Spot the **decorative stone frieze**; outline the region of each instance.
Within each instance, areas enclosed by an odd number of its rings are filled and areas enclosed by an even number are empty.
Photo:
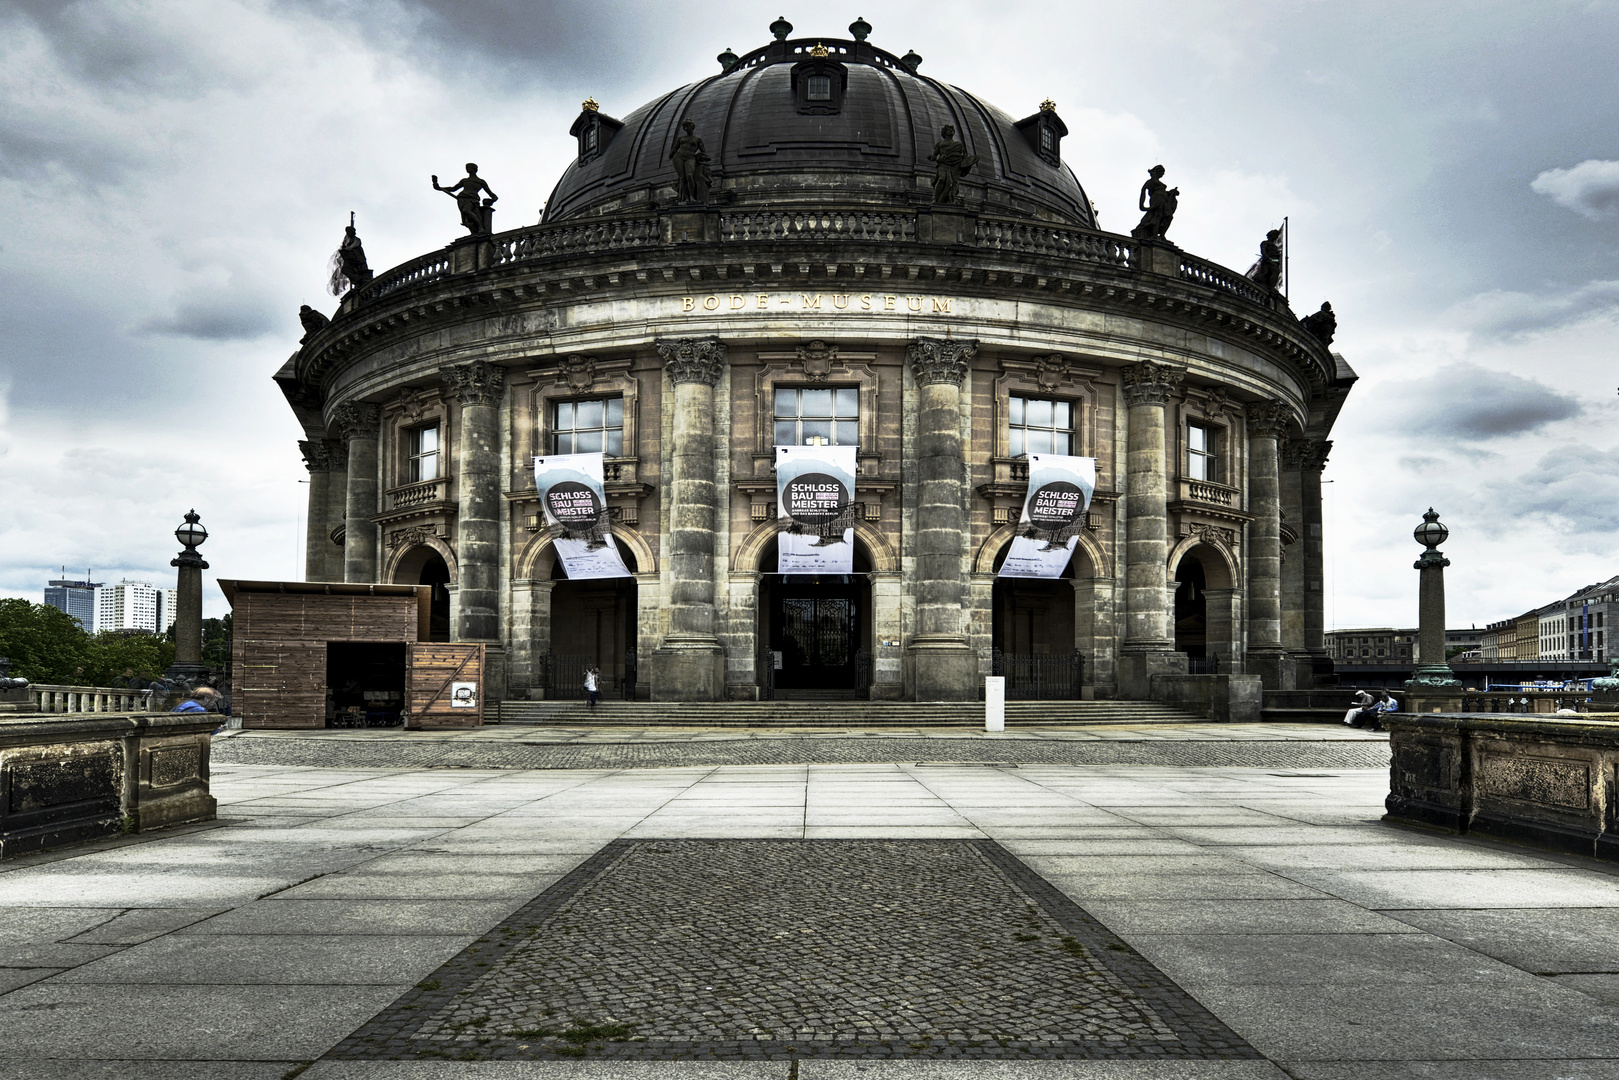
[[[556,385],[566,385],[572,393],[583,393],[591,389],[596,379],[596,360],[593,356],[583,355],[570,355],[557,358]]]
[[[654,343],[673,384],[700,383],[712,387],[716,385],[728,361],[727,346],[716,337],[699,338],[657,339]]]
[[[468,364],[446,366],[440,369],[441,376],[453,394],[459,398],[463,405],[493,405],[498,404],[504,385],[504,369],[483,361],[475,361]]]
[[[922,337],[907,345],[907,355],[914,375],[919,385],[925,386],[946,383],[959,387],[963,385],[969,364],[976,352],[978,344],[977,339],[942,339]]]
[[[345,472],[347,465],[347,452],[343,442],[336,440],[322,439],[324,440],[300,440],[298,446],[309,473]]]
[[[333,419],[345,440],[364,439],[374,440],[378,437],[380,424],[380,409],[378,405],[362,402],[346,402],[337,406],[333,412]]]
[[[1060,353],[1054,353],[1036,358],[1035,374],[1040,389],[1045,392],[1053,392],[1067,380],[1070,368],[1070,361]]]
[[[1125,366],[1121,369],[1121,381],[1127,403],[1130,407],[1149,405],[1163,406],[1178,389],[1185,375],[1184,369],[1148,360],[1142,360]]]
[[[1249,406],[1246,423],[1249,438],[1279,438],[1284,434],[1292,419],[1292,412],[1285,403],[1277,400],[1269,400]]]
[[[823,340],[815,340],[796,348],[796,357],[806,380],[813,384],[825,383],[833,368],[839,366],[839,348],[835,345],[828,346]]]

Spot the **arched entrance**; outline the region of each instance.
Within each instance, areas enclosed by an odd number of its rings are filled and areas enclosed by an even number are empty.
[[[1209,656],[1207,636],[1207,576],[1201,563],[1194,555],[1189,554],[1181,560],[1175,574],[1174,634],[1176,651],[1186,653],[1190,664],[1195,667]]]
[[[871,558],[862,541],[855,539],[852,575],[783,575],[771,572],[760,573],[759,599],[761,688],[779,700],[858,699],[866,697],[872,681],[873,610],[870,584]],[[776,541],[772,538],[760,555],[759,566],[774,567],[777,563]]]
[[[1013,699],[1066,699],[1080,696],[1084,660],[1078,656],[1075,628],[1075,564],[1085,557],[1077,552],[1058,579],[996,578],[991,590],[991,638],[994,672],[1006,678],[1007,696]],[[1010,547],[1008,542],[997,555],[993,566],[997,573]]]
[[[591,666],[600,668],[602,694],[633,699],[638,667],[636,656],[638,587],[635,578],[568,580],[562,559],[554,558],[551,569],[550,653],[545,659],[543,674],[547,698],[582,698],[584,671]],[[638,569],[634,552],[620,540],[614,538],[621,557],[632,574]]]
[[[1235,581],[1237,573],[1233,557],[1221,548],[1192,537],[1183,542],[1171,555],[1169,565],[1173,567],[1175,650],[1187,654],[1190,672],[1205,674],[1229,673],[1241,671]]]
[[[429,635],[427,641],[448,642],[451,636],[450,615],[450,595],[447,587],[452,581],[450,567],[443,556],[436,548],[423,544],[408,550],[397,560],[391,577],[395,584],[427,585],[432,587]]]

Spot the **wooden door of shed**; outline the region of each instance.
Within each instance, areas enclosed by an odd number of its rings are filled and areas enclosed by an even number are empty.
[[[409,644],[410,728],[460,728],[481,726],[483,722],[483,681],[485,646],[480,643],[436,643],[419,642]],[[473,699],[470,706],[456,696],[456,688],[466,684],[473,686]]]

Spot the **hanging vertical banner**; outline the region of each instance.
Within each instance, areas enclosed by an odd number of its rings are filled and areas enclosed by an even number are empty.
[[[998,574],[1005,577],[1059,578],[1067,566],[1078,537],[1085,527],[1086,514],[1096,483],[1096,459],[1048,454],[1029,454],[1029,485],[1016,534]]]
[[[856,446],[776,446],[776,463],[778,482],[778,572],[784,574],[849,574],[853,572],[853,532],[858,506],[855,501]]]
[[[561,533],[553,542],[569,579],[631,577],[613,541],[603,482],[603,454],[599,452],[535,457],[535,479],[546,524]]]

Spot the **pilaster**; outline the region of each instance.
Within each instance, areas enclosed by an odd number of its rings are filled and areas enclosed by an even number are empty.
[[[333,418],[346,444],[347,468],[345,511],[345,536],[343,552],[343,578],[344,582],[375,583],[377,579],[378,529],[371,519],[378,512],[379,474],[378,448],[380,428],[380,410],[378,405],[362,402],[344,402],[334,409]]]

